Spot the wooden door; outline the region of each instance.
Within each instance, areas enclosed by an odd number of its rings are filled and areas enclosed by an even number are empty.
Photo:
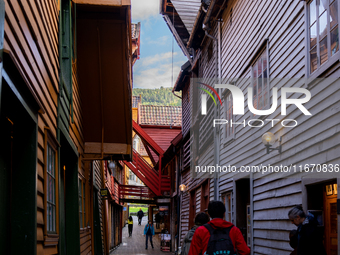
[[[337,185],[333,183],[333,184],[329,184],[325,186],[324,193],[325,223],[325,245],[326,251],[328,255],[337,255],[338,244],[337,223],[337,195],[334,188]],[[330,191],[330,185],[332,186],[332,191]]]

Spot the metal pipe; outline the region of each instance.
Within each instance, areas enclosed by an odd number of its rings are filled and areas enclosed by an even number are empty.
[[[214,131],[214,136],[213,134],[214,140],[214,165],[220,164],[219,163],[219,128],[218,130],[215,126]],[[215,61],[215,76],[217,80],[218,78],[218,50],[219,52],[218,47],[219,45],[218,40],[217,38],[209,34],[207,30],[205,30],[205,35],[207,36],[216,42]],[[217,173],[215,173],[214,180],[214,200],[218,200],[218,187],[217,183],[218,183]],[[217,107],[215,107],[214,110],[214,118],[216,119],[218,118],[217,114],[218,115]]]
[[[212,12],[213,7],[214,8],[216,1],[217,0],[212,0],[212,1],[209,6],[206,16],[204,19],[203,24],[206,25],[209,23]]]

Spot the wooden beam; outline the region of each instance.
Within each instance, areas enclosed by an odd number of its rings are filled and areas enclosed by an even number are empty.
[[[157,155],[163,155],[164,153],[163,149],[143,130],[133,119],[133,130],[149,145]]]

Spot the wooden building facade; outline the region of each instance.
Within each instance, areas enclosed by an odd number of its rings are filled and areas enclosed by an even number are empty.
[[[189,38],[180,36],[179,25],[167,23],[179,44],[184,44],[190,55],[189,78],[213,78],[237,86],[247,98],[248,88],[252,86],[254,107],[258,109],[269,109],[274,99],[273,89],[277,87],[279,98],[283,98],[282,87],[302,88],[311,92],[311,100],[304,104],[312,116],[305,116],[296,106],[288,106],[286,116],[281,115],[281,100],[278,101],[277,109],[267,116],[255,116],[247,107],[247,100],[244,101],[245,115],[232,115],[232,98],[229,90],[218,90],[222,100],[222,105],[213,106],[210,110],[208,100],[208,115],[217,109],[217,118],[232,120],[238,123],[252,119],[280,119],[274,124],[267,123],[258,129],[240,125],[220,125],[217,131],[217,141],[202,154],[198,156],[198,165],[232,165],[239,169],[243,166],[257,166],[264,165],[281,166],[316,164],[324,164],[328,173],[321,176],[314,176],[306,172],[283,175],[252,173],[230,174],[221,174],[216,182],[211,178],[208,190],[210,198],[224,201],[226,208],[226,218],[240,228],[253,254],[289,254],[292,250],[289,244],[289,231],[296,228],[289,220],[287,213],[294,205],[301,204],[306,212],[310,212],[317,216],[324,231],[324,243],[328,254],[339,254],[339,210],[337,206],[339,177],[335,174],[329,174],[340,160],[339,111],[339,38],[338,33],[339,1],[247,1],[243,0],[223,1],[216,0],[207,5],[203,2],[197,13]],[[182,178],[181,182],[188,187],[189,192],[183,193],[182,212],[188,219],[191,211],[197,211],[203,198],[201,194],[202,187],[198,189],[190,183],[206,181],[203,179],[192,179],[189,168],[185,168],[188,144],[197,142],[196,135],[192,132],[186,141],[184,133]],[[193,96],[201,97],[193,83],[180,77],[186,71],[183,67],[174,89],[182,92],[183,116],[186,116],[184,105],[193,102]],[[269,131],[278,138],[282,137],[282,153],[275,151],[268,154],[261,140],[262,135]],[[183,23],[188,22],[189,6],[185,14],[175,10],[177,1],[161,1],[164,5],[163,14],[166,20],[177,14]],[[191,125],[195,124],[197,113],[191,111],[195,108],[191,105],[187,119],[183,121],[183,133],[186,121],[191,120]],[[280,124],[283,119],[295,119],[299,124],[293,128],[285,127]],[[190,226],[190,220],[182,220],[182,236]],[[269,83],[262,82],[259,78],[270,78]],[[261,81],[261,87],[253,81]],[[285,79],[281,84],[278,79]],[[196,159],[190,156],[193,163]]]
[[[103,228],[105,207],[99,194],[100,189],[104,188],[103,171],[104,160],[112,158],[118,160],[131,158],[131,142],[132,125],[131,121],[132,55],[130,1],[90,1],[85,0],[12,1],[0,1],[0,70],[1,74],[0,89],[0,139],[1,143],[0,162],[0,254],[108,254],[106,235]],[[105,97],[104,95],[113,97],[119,94],[119,100]],[[114,87],[110,76],[114,76]]]

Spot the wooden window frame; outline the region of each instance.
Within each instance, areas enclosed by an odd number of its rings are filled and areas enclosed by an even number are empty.
[[[44,210],[44,246],[54,246],[58,245],[59,239],[59,205],[58,203],[59,199],[59,195],[58,184],[59,186],[58,177],[59,173],[58,158],[58,149],[60,146],[57,140],[52,133],[48,127],[45,127],[44,134]],[[48,145],[55,153],[55,197],[56,204],[55,207],[55,221],[56,227],[55,232],[49,232],[47,229],[47,180],[48,175],[47,171],[48,163],[47,165],[48,149]]]
[[[322,75],[328,68],[334,64],[339,61],[340,53],[340,49],[333,55],[331,54],[330,31],[331,33],[330,22],[330,5],[337,1],[338,9],[337,8],[338,16],[338,20],[337,24],[332,28],[334,29],[337,25],[338,33],[339,35],[339,15],[340,11],[339,0],[336,0],[331,3],[328,2],[327,9],[326,8],[327,14],[327,31],[326,36],[320,39],[319,30],[319,9],[317,4],[321,0],[316,1],[316,20],[314,24],[316,25],[316,31],[317,35],[316,40],[316,45],[314,46],[317,50],[317,66],[315,70],[311,73],[310,54],[311,50],[310,43],[310,4],[314,1],[313,0],[309,1],[306,1],[305,5],[306,15],[306,43],[305,41],[306,46],[307,62],[306,66],[307,72],[307,76],[313,79],[318,77]],[[322,65],[320,59],[320,42],[323,38],[327,37],[327,59]],[[339,43],[339,37],[338,39],[338,45]],[[307,84],[311,82],[309,81]]]
[[[86,203],[87,199],[86,190],[86,180],[83,176],[79,175],[78,178],[78,202],[80,198],[81,197],[81,212],[80,210],[80,206],[78,207],[79,219],[79,225],[81,230],[87,228],[87,224],[86,217],[87,216],[86,209]],[[80,213],[82,213],[82,217],[80,222],[80,220]],[[81,191],[81,196],[80,196],[79,192],[79,188]],[[79,187],[79,183],[80,185],[82,187]]]
[[[201,188],[201,199],[200,210],[206,212],[208,211],[208,207],[210,199],[210,179],[207,180],[202,183]],[[205,207],[207,208],[204,208]]]

